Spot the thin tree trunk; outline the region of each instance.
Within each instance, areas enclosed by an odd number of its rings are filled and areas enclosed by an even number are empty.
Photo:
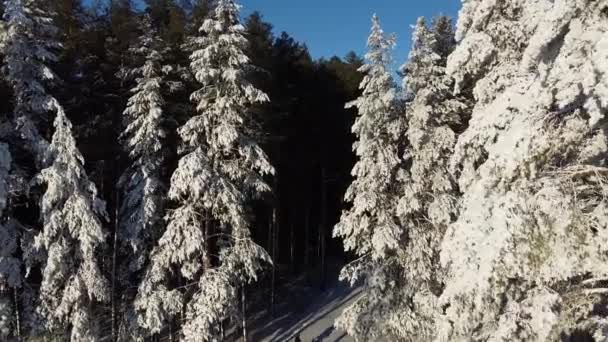
[[[225,339],[225,329],[224,324],[225,326],[225,320],[222,320],[220,323],[220,331],[221,341],[224,341]]]
[[[295,275],[295,225],[294,214],[292,214],[291,217],[291,222],[289,222],[290,228],[290,263],[291,273]]]
[[[277,236],[278,236],[277,232],[278,228],[277,221],[277,211],[276,206],[273,210],[272,221],[272,259],[273,263],[272,267],[271,284],[271,299],[270,303],[271,309],[271,317],[275,317],[275,298],[276,276],[276,270],[278,262],[277,257]]]
[[[278,237],[279,221],[277,217],[280,201],[279,176],[275,174],[273,188],[275,196],[273,203],[271,229],[271,233],[272,256],[271,254],[272,262],[271,285],[270,311],[271,317],[275,318],[275,298],[276,274],[279,254],[278,251]],[[278,171],[281,158],[281,139],[279,137],[277,147],[277,159],[278,161],[276,167]]]
[[[115,209],[113,242],[112,261],[112,269],[111,292],[111,330],[112,342],[117,340],[117,324],[116,291],[117,264],[117,247],[118,241],[117,237],[119,228],[119,192],[115,190]]]
[[[304,221],[304,231],[305,235],[304,240],[304,270],[307,271],[309,266],[310,260],[309,261],[310,255],[309,245],[310,239],[310,229],[309,225],[310,215],[310,208],[307,208],[306,211]]]
[[[272,230],[273,230],[272,211],[271,211],[268,217],[268,221],[267,244],[267,251],[271,252],[272,250],[272,237],[273,239]]]
[[[241,289],[241,293],[242,313],[242,326],[243,342],[247,342],[248,340],[247,330],[246,315],[246,292],[245,287],[244,285]]]
[[[321,215],[319,227],[320,248],[321,260],[321,271],[320,284],[321,290],[325,291],[326,285],[327,268],[326,251],[326,237],[327,207],[326,209],[327,204],[326,173],[325,169],[326,168],[322,167],[321,172]]]
[[[275,266],[273,246],[273,223],[274,223],[273,219],[274,211],[271,211],[268,218],[268,233],[267,250],[271,255],[272,262],[271,275],[268,281],[268,288],[272,289],[274,268]],[[269,308],[268,312],[272,315],[272,299],[269,303]],[[273,296],[272,290],[270,296]]]
[[[22,341],[21,325],[19,299],[18,293],[18,289],[14,288],[13,291],[14,298],[15,316],[15,326],[17,339],[18,341]]]

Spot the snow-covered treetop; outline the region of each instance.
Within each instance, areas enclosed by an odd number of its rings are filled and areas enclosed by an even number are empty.
[[[390,66],[392,62],[392,52],[396,43],[396,37],[394,34],[386,36],[381,26],[379,18],[375,13],[372,18],[372,24],[371,33],[367,40],[368,51],[364,57],[369,61],[369,65],[386,66]]]
[[[405,157],[412,162],[406,182],[404,196],[400,201],[399,212],[405,225],[413,227],[430,223],[436,227],[448,224],[454,212],[456,191],[449,170],[449,160],[456,142],[455,128],[461,124],[460,116],[466,105],[452,95],[453,80],[446,72],[447,57],[455,45],[450,19],[444,16],[437,18],[429,28],[423,18],[419,18],[414,29],[412,48],[408,61],[401,69],[404,75],[403,86],[404,90],[410,93],[413,99],[406,107],[406,114],[408,122],[407,138],[410,145],[406,150]]]
[[[167,134],[162,126],[163,118],[163,108],[165,102],[162,96],[163,76],[163,67],[162,63],[163,57],[163,43],[153,28],[150,19],[146,17],[142,21],[142,29],[144,33],[137,45],[128,50],[134,55],[143,59],[142,65],[130,69],[127,73],[135,79],[135,86],[131,91],[133,95],[129,99],[124,114],[126,128],[122,135],[125,149],[129,154],[134,163],[133,167],[146,168],[148,172],[159,167],[163,157],[162,151],[162,141]]]
[[[96,300],[101,301],[108,299],[108,285],[102,274],[96,259],[97,248],[104,243],[105,237],[100,217],[106,217],[105,203],[99,199],[95,185],[89,181],[84,169],[84,160],[77,148],[72,133],[72,126],[58,102],[51,98],[48,108],[54,108],[56,115],[54,122],[55,131],[46,156],[49,167],[43,170],[37,178],[38,182],[46,187],[41,203],[42,232],[35,238],[35,248],[43,253],[43,277],[40,289],[41,301],[40,311],[49,322],[49,329],[71,326],[71,338],[75,341],[88,341],[94,338],[90,330],[89,303]]]
[[[54,52],[59,46],[56,40],[51,38],[57,30],[48,14],[37,0],[6,0],[4,18],[6,22],[7,32],[3,51],[5,62],[4,71],[7,76],[7,80],[13,88],[15,96],[15,111],[14,116],[23,137],[29,144],[29,148],[33,150],[38,160],[43,158],[46,143],[39,134],[36,125],[52,108],[48,107],[49,99],[45,85],[56,81],[56,75],[46,64],[56,61],[57,57]]]
[[[445,75],[445,65],[448,56],[455,46],[454,35],[450,18],[445,16],[440,16],[433,21],[432,28],[429,28],[424,17],[420,17],[415,25],[412,40],[412,45],[407,63],[401,67],[401,71],[405,76],[403,80],[403,89],[413,94],[417,94],[420,89],[426,88],[430,88],[429,93],[432,93],[434,87],[445,87],[446,83],[449,85],[451,79]],[[425,76],[435,76],[435,80],[441,82],[441,84],[433,84],[431,88],[426,82]]]
[[[248,148],[248,141],[238,141],[247,133],[243,129],[250,119],[249,114],[246,109],[249,104],[259,103],[268,101],[267,95],[257,89],[245,79],[246,73],[250,67],[245,51],[248,43],[244,35],[244,27],[238,22],[239,6],[233,1],[219,0],[215,9],[213,18],[205,20],[200,29],[202,36],[197,37],[196,42],[197,48],[191,56],[191,67],[198,82],[202,85],[201,89],[193,93],[191,98],[197,105],[197,111],[202,114],[194,118],[180,130],[180,134],[186,143],[194,146],[203,143],[209,145],[209,154],[224,153],[230,153],[234,145],[244,144]],[[272,168],[264,163],[252,165],[254,169],[264,173],[270,173]],[[249,155],[253,161],[261,161],[250,151],[239,151],[245,156]],[[196,127],[204,127],[199,131]]]

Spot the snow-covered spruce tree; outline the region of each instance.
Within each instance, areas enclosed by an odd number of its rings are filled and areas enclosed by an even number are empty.
[[[253,280],[264,262],[270,262],[268,254],[251,240],[249,229],[248,200],[271,190],[262,177],[275,173],[265,154],[253,139],[254,133],[249,108],[251,104],[267,101],[267,96],[247,82],[244,77],[250,62],[244,53],[247,44],[239,18],[239,6],[232,0],[219,0],[215,6],[212,18],[205,21],[200,30],[201,35],[194,40],[196,49],[191,56],[191,68],[202,87],[191,95],[191,100],[196,103],[198,113],[178,130],[183,143],[182,157],[172,177],[168,197],[177,205],[167,216],[167,228],[152,254],[150,267],[140,287],[136,307],[140,313],[139,322],[149,332],[158,332],[185,304],[185,316],[182,325],[182,336],[184,341],[207,341],[218,339],[220,322],[235,315],[238,309],[237,289],[246,282]],[[211,256],[205,246],[212,243],[217,251],[210,268],[203,267],[203,261]],[[204,226],[212,219],[217,225],[212,237],[206,234]],[[184,279],[186,285],[179,288],[175,286],[176,276]]]
[[[135,77],[135,87],[130,91],[134,94],[129,98],[124,114],[125,129],[122,135],[125,151],[130,156],[131,164],[120,178],[119,185],[123,190],[122,204],[120,212],[120,240],[130,251],[130,255],[134,257],[129,259],[127,267],[131,273],[141,270],[147,254],[145,250],[151,247],[151,239],[159,229],[158,225],[162,219],[162,201],[164,185],[160,178],[164,155],[163,150],[163,139],[167,136],[163,124],[164,101],[162,92],[163,82],[163,44],[153,28],[150,20],[146,17],[142,22],[142,30],[144,34],[130,52],[134,55],[144,59],[142,65],[129,70],[131,77]]]
[[[46,157],[50,166],[44,169],[37,178],[38,182],[46,187],[41,203],[42,232],[36,237],[35,248],[43,252],[42,282],[40,288],[40,312],[46,319],[46,329],[53,333],[68,333],[71,341],[95,341],[95,322],[91,322],[91,305],[99,301],[105,301],[108,297],[108,285],[99,268],[96,258],[96,250],[106,241],[100,217],[106,217],[105,203],[98,198],[95,185],[89,181],[84,169],[84,160],[77,147],[72,134],[71,124],[60,105],[55,99],[51,99],[47,105],[57,113],[54,122],[55,130]]]
[[[163,122],[164,101],[162,91],[163,83],[162,56],[163,42],[158,38],[149,18],[145,17],[142,21],[141,28],[144,34],[131,50],[132,55],[143,59],[142,64],[128,71],[131,77],[135,77],[135,85],[124,113],[125,130],[122,135],[125,151],[129,156],[130,164],[120,179],[118,185],[122,191],[118,233],[119,249],[119,259],[123,260],[119,269],[121,282],[127,284],[137,280],[137,274],[142,268],[159,232],[163,214],[163,197],[165,186],[160,178],[164,155],[163,141],[166,135]]]
[[[18,129],[29,150],[34,154],[35,159],[40,167],[48,142],[41,136],[38,126],[47,117],[49,96],[46,91],[44,84],[57,78],[47,64],[57,60],[54,50],[58,48],[60,44],[53,38],[57,30],[48,14],[48,9],[44,8],[39,1],[31,0],[6,0],[4,18],[6,25],[6,34],[3,51],[5,65],[4,70],[8,82],[12,87],[14,95],[14,119]]]
[[[445,68],[448,56],[455,46],[454,35],[450,18],[443,16],[435,19],[431,28],[427,27],[424,17],[418,20],[413,35],[412,47],[408,62],[401,68],[404,75],[403,89],[406,93],[405,115],[407,120],[406,147],[404,158],[407,168],[401,174],[402,191],[397,210],[399,221],[406,236],[405,241],[398,247],[399,262],[404,270],[392,297],[393,306],[386,320],[387,332],[395,339],[406,341],[430,341],[435,334],[435,320],[441,311],[437,300],[443,288],[441,267],[439,261],[439,246],[446,229],[457,213],[457,200],[458,192],[449,170],[449,162],[461,122],[460,116],[466,106],[452,95],[453,81],[446,73]]]
[[[398,219],[396,210],[401,191],[400,172],[404,165],[400,154],[405,122],[403,116],[396,109],[396,93],[390,67],[392,49],[395,43],[394,37],[385,35],[380,26],[379,19],[374,15],[372,29],[368,41],[369,50],[366,56],[367,62],[359,70],[365,75],[360,87],[364,91],[358,99],[347,105],[357,107],[358,115],[352,129],[357,139],[353,147],[359,160],[352,170],[353,182],[348,189],[344,199],[353,206],[343,212],[339,223],[335,226],[334,236],[343,238],[345,249],[353,252],[360,258],[343,268],[340,278],[354,284],[360,280],[364,282],[363,295],[343,313],[336,323],[337,327],[344,330],[350,335],[362,340],[372,340],[380,336],[385,336],[386,322],[394,307],[392,294],[396,292],[399,279],[403,270],[396,253],[403,241],[403,231]]]
[[[441,341],[553,341],[567,338],[575,332],[601,342],[608,339],[608,321],[605,316],[608,290],[608,203],[605,195],[608,190],[606,161],[608,142],[606,135],[608,107],[608,2],[585,0],[496,1],[488,0],[466,0],[458,21],[457,39],[461,42],[448,61],[448,72],[456,78],[456,91],[474,87],[475,104],[467,130],[459,137],[452,162],[463,195],[460,216],[449,228],[441,247],[441,262],[448,270],[441,301],[446,314],[439,328]]]

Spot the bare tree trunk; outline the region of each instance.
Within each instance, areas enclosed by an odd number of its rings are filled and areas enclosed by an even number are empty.
[[[225,339],[225,329],[224,324],[225,326],[225,320],[222,320],[220,323],[220,331],[221,341],[224,341]]]
[[[13,291],[14,298],[15,316],[15,327],[16,331],[17,341],[22,341],[21,323],[20,314],[20,309],[19,300],[18,289],[14,288]]]
[[[267,241],[267,245],[266,247],[268,252],[272,253],[273,241],[273,232],[272,234],[273,226],[273,220],[272,216],[273,216],[272,210],[271,210],[268,216],[268,222]]]
[[[267,288],[271,288],[272,286],[272,273],[274,270],[274,265],[273,240],[273,232],[272,234],[273,228],[273,213],[271,210],[268,216],[267,246],[266,247],[268,252],[271,256],[272,261],[271,270],[271,276],[268,280],[267,282],[268,284]],[[271,310],[271,304],[269,304],[269,313]],[[272,297],[272,292],[271,295]]]
[[[321,169],[321,214],[319,228],[321,267],[320,287],[323,292],[326,287],[327,266],[326,255],[326,237],[327,207],[326,209],[327,203],[326,174],[325,168],[323,166]]]
[[[310,217],[310,208],[307,208],[304,220],[304,231],[305,235],[304,242],[304,270],[308,272],[310,253],[309,247],[310,237],[310,229],[309,225]]]
[[[247,330],[246,315],[246,293],[245,286],[242,286],[241,290],[241,294],[242,314],[242,326],[243,342],[247,342],[248,340]]]
[[[115,204],[114,227],[113,241],[112,262],[112,269],[111,292],[111,333],[112,341],[117,341],[117,314],[116,299],[116,295],[117,259],[117,249],[118,241],[117,237],[119,228],[119,192],[115,189]]]
[[[296,216],[292,213],[290,216],[291,222],[289,222],[290,230],[290,263],[291,273],[295,275],[295,220],[294,218]]]
[[[275,196],[274,196],[271,227],[271,233],[272,256],[271,254],[272,262],[271,285],[270,311],[271,317],[275,317],[275,298],[276,276],[279,255],[278,250],[278,239],[279,221],[277,217],[279,213],[278,213],[280,202],[279,175],[275,175],[273,188]],[[276,166],[278,171],[280,162],[281,150],[281,137],[277,137],[277,158],[278,162]]]
[[[270,303],[271,309],[271,317],[275,317],[275,298],[276,276],[276,270],[278,262],[277,257],[278,256],[277,251],[277,239],[278,235],[277,230],[278,230],[277,217],[277,207],[273,208],[272,221],[272,259],[273,263],[272,267],[271,284],[271,299]]]

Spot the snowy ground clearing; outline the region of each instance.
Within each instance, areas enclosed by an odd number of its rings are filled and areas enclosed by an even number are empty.
[[[292,298],[294,302],[282,305],[277,312],[275,319],[269,320],[261,316],[254,325],[254,329],[251,334],[251,341],[275,342],[286,341],[292,341],[296,333],[300,333],[301,341],[345,342],[353,340],[333,327],[333,322],[339,315],[360,293],[359,289],[352,289],[343,285],[339,285],[328,290],[324,293],[317,293],[313,290],[297,289]]]
[[[346,283],[342,283],[337,280],[337,270],[330,268],[329,273],[331,278],[326,291],[320,291],[315,281],[301,277],[292,283],[281,288],[278,293],[275,314],[275,318],[270,318],[265,309],[254,312],[249,312],[250,318],[248,323],[249,331],[249,341],[262,342],[284,342],[293,341],[296,333],[300,333],[300,337],[303,342],[321,341],[326,342],[348,342],[354,340],[341,331],[336,330],[333,326],[334,321],[346,307],[354,301],[360,294],[360,288],[350,288]],[[262,303],[269,303],[265,299]]]

